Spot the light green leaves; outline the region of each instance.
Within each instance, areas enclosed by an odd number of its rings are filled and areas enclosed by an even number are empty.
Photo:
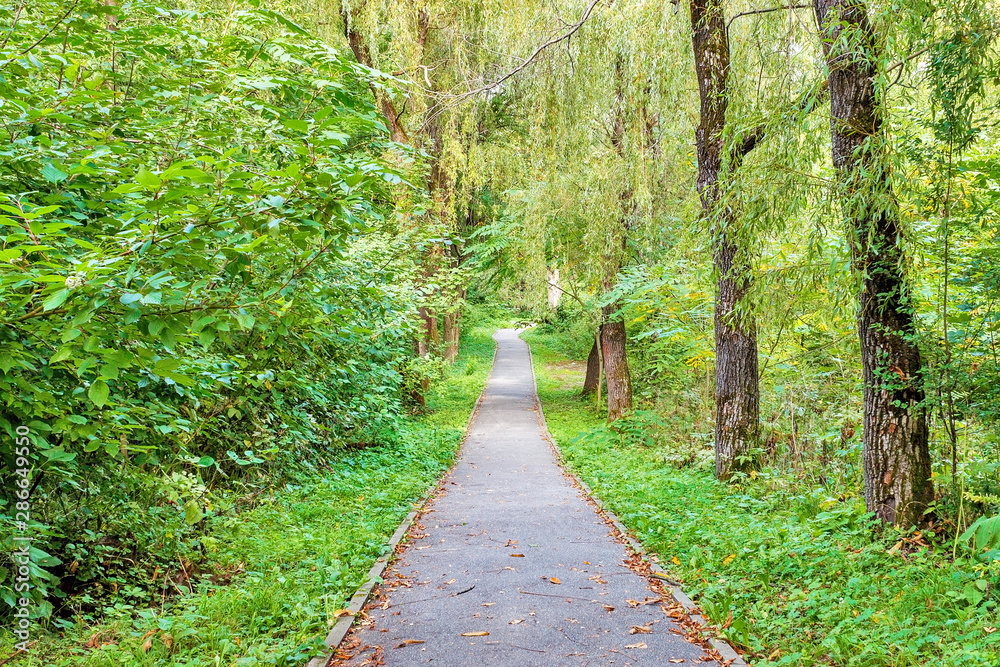
[[[107,402],[109,395],[109,385],[103,380],[97,380],[92,383],[88,389],[87,394],[91,401],[99,408],[104,407]]]

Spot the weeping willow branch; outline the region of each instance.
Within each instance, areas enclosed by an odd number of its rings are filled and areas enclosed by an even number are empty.
[[[727,31],[735,19],[744,16],[765,14],[783,10],[806,9],[812,9],[812,4],[799,4],[797,5],[788,5],[761,9],[751,10],[738,13],[731,17],[727,24]]]

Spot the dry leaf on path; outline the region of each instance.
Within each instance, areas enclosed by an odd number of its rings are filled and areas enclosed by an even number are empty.
[[[333,614],[334,618],[339,618],[343,616],[354,616],[356,612],[354,612],[349,609],[343,608],[345,609],[341,609],[335,610]]]
[[[675,658],[673,659],[669,659],[668,662],[677,664],[682,663],[686,662],[685,661],[684,659]]]
[[[514,625],[522,623],[525,620],[523,619],[515,619],[511,621],[508,624]]]
[[[481,607],[482,606],[487,607],[495,605],[497,603],[491,602],[487,602],[489,603],[482,603]]]
[[[611,612],[616,608],[610,605],[604,604],[603,607],[606,611]]]
[[[629,634],[648,634],[654,632],[650,626],[632,626],[629,631]]]
[[[512,557],[525,557],[524,554],[517,553],[513,553],[509,555]]]
[[[639,643],[627,645],[624,647],[627,649],[643,649],[648,648],[647,644],[643,642],[639,642]]]
[[[488,636],[490,632],[482,631],[477,632],[473,632],[461,633],[461,636],[467,637],[471,637]]]
[[[561,580],[555,577],[552,577],[548,580],[553,584],[561,584]]]
[[[395,649],[403,648],[409,645],[420,644],[426,643],[424,640],[406,639],[399,644],[394,647]]]

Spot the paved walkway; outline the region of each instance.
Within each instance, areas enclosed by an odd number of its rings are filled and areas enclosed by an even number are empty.
[[[461,667],[716,664],[699,648],[671,631],[678,629],[656,603],[634,605],[657,597],[645,579],[623,565],[627,549],[611,536],[607,525],[564,475],[543,435],[535,404],[535,392],[528,348],[514,330],[504,329],[495,335],[499,348],[483,401],[455,468],[445,482],[446,494],[436,499],[419,521],[424,536],[412,541],[384,579],[392,590],[382,604],[368,612],[374,623],[357,631],[361,650],[347,665],[360,666],[380,658],[388,666],[427,664]]]

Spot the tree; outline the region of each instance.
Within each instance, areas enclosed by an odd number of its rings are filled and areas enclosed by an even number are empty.
[[[879,52],[865,2],[858,0],[813,0],[828,69],[831,110],[832,161],[838,176],[839,194],[851,249],[853,271],[858,279],[858,329],[862,353],[864,405],[863,460],[866,508],[884,521],[904,527],[925,522],[925,512],[934,495],[931,477],[927,422],[920,351],[914,339],[915,327],[905,269],[904,240],[897,202],[891,185],[887,143],[883,133],[883,92],[877,84]]]
[[[756,322],[747,304],[747,295],[753,283],[746,250],[741,247],[734,226],[734,212],[724,203],[720,182],[726,169],[731,174],[735,162],[756,145],[756,140],[741,143],[736,161],[726,156],[725,130],[727,121],[730,50],[726,23],[720,0],[693,0],[690,5],[695,66],[701,100],[700,123],[696,131],[698,166],[697,186],[705,218],[712,223],[714,264],[716,277],[715,328],[715,456],[717,477],[725,479],[742,466],[741,459],[759,440],[759,396]]]

